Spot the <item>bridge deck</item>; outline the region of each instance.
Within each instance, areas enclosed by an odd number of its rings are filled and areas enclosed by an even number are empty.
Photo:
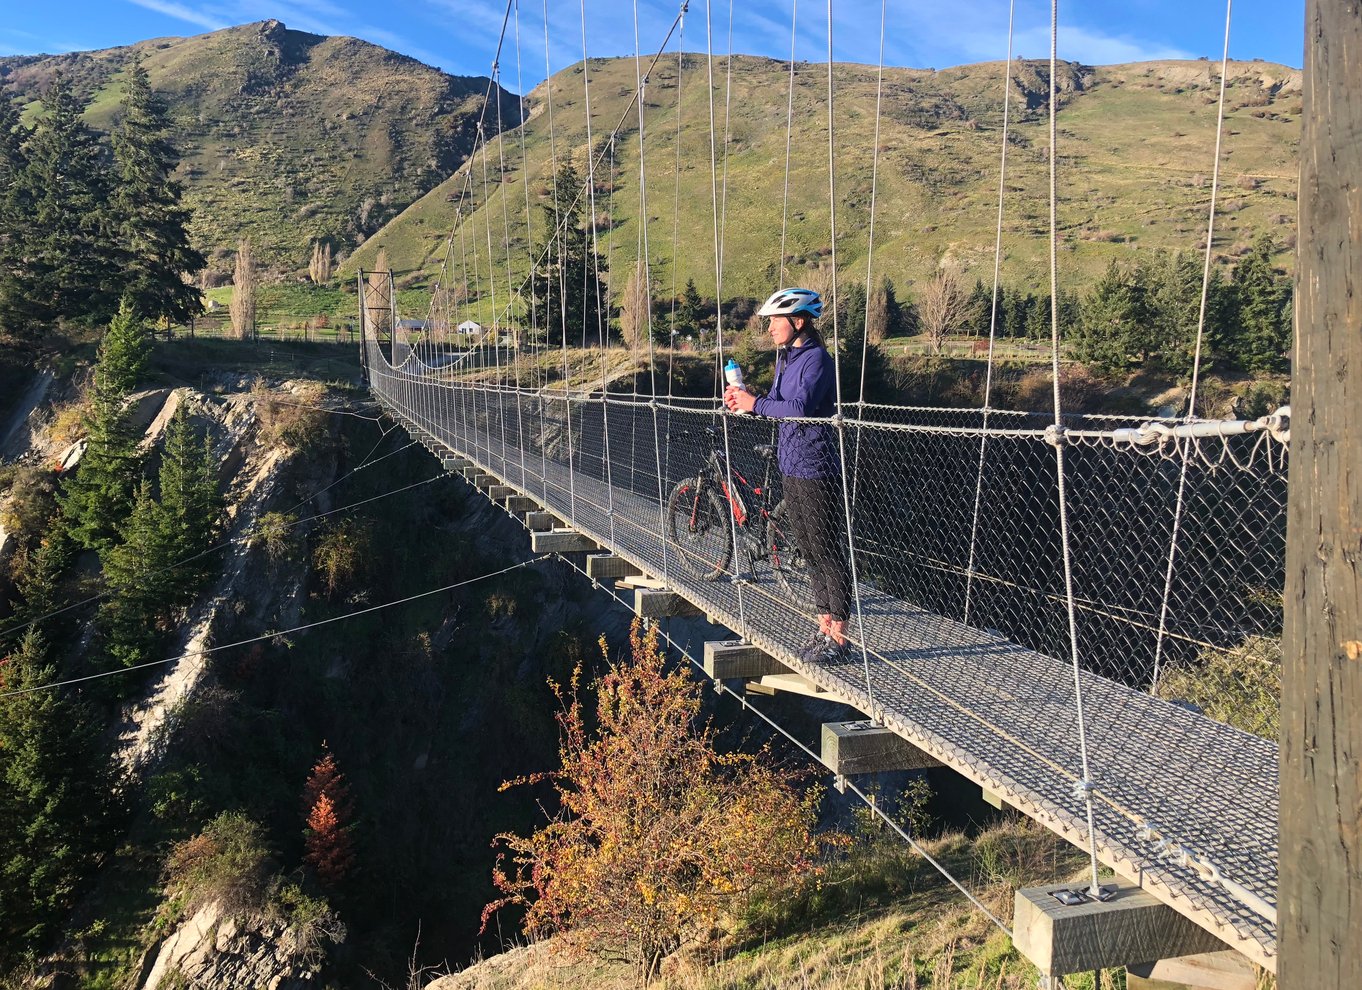
[[[534,452],[527,455],[506,439],[513,426],[495,437],[479,427],[488,420],[455,415],[448,405],[423,412],[401,397],[410,379],[375,389],[393,414],[545,506],[611,551],[637,564],[806,677],[854,704],[921,748],[1083,848],[1088,845],[1084,803],[1074,792],[1080,765],[1072,668],[1066,663],[881,593],[863,583],[860,589],[870,676],[859,654],[835,666],[803,664],[795,653],[809,626],[795,619],[795,608],[767,572],[742,585],[694,580],[683,572],[662,533],[658,499],[639,495]],[[1275,905],[1277,873],[1277,749],[1273,744],[1093,674],[1082,674],[1099,857],[1270,970],[1275,964],[1275,924],[1231,892],[1236,885],[1252,900]],[[1216,882],[1191,865],[1159,858],[1137,832],[1145,822],[1216,867],[1231,886]]]

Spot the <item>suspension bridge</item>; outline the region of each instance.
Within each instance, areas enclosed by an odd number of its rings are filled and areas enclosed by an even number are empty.
[[[674,395],[666,355],[649,343],[641,372],[619,373],[601,321],[569,353],[567,300],[591,295],[561,285],[554,311],[538,306],[529,288],[539,276],[565,270],[567,221],[539,240],[461,207],[429,314],[421,331],[402,330],[390,273],[360,273],[362,357],[369,386],[386,411],[446,463],[527,524],[535,550],[569,555],[592,578],[633,577],[641,615],[698,612],[733,631],[735,640],[706,646],[705,671],[717,680],[819,695],[854,707],[881,744],[878,767],[944,764],[1091,854],[1093,883],[1076,898],[1103,905],[1098,862],[1118,874],[1118,900],[1135,886],[1193,926],[1145,924],[1167,957],[1229,947],[1271,971],[1277,958],[1278,748],[1275,739],[1223,724],[1180,695],[1177,685],[1210,671],[1270,686],[1280,663],[1289,408],[1253,419],[1216,420],[1195,415],[1201,324],[1187,414],[1163,419],[1074,415],[1062,406],[1058,312],[1052,312],[1054,408],[1046,413],[996,408],[986,387],[980,409],[880,405],[838,392],[838,414],[827,420],[842,458],[846,553],[854,578],[848,650],[827,663],[800,657],[814,611],[798,548],[784,527],[771,420],[725,413],[718,398],[725,341],[721,309],[712,397]],[[594,198],[596,168],[611,168],[625,117],[637,131],[641,214],[647,201],[644,107],[649,73],[683,21],[684,6],[655,57],[636,56],[637,87],[625,116],[603,142],[591,136],[590,61],[582,50],[587,175],[580,189],[554,189],[555,209]],[[491,203],[488,172],[506,176],[506,135],[485,136],[465,172],[465,193],[472,196],[481,156],[482,202]],[[458,337],[459,300],[489,298],[499,314],[478,342]],[[710,144],[715,193],[700,222],[714,225],[716,279],[722,291],[724,256],[717,139]],[[827,167],[835,284],[838,202],[832,141],[834,96],[829,51]],[[1210,271],[1220,151],[1218,137],[1205,260]],[[508,2],[506,23],[519,44],[519,6]],[[1003,79],[1002,173],[1006,168],[1007,80]],[[717,88],[710,65],[711,138]],[[873,272],[874,189],[868,215]],[[829,342],[841,353],[835,315]],[[643,223],[638,257],[649,258]],[[1055,62],[1051,56],[1052,141]]]

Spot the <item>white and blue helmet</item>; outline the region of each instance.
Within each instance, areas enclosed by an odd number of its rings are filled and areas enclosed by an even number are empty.
[[[770,296],[757,311],[757,315],[762,317],[777,316],[788,316],[804,314],[815,320],[821,316],[823,305],[819,293],[809,289],[792,287],[782,289]]]

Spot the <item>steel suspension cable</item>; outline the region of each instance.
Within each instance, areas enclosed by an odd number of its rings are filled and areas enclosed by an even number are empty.
[[[706,23],[712,222],[716,293],[716,324],[714,368],[717,394],[723,395],[724,379],[722,368],[724,338],[723,321],[723,274],[724,206],[727,195],[727,119],[725,123],[725,135],[722,201],[719,187],[714,102],[712,0],[706,0]],[[724,460],[724,471],[727,488],[724,501],[728,506],[727,516],[733,573],[731,579],[736,589],[739,618],[744,634],[747,628],[745,587],[748,577],[742,565],[743,547],[738,534],[738,490],[734,482],[729,423],[729,417],[720,407],[720,423]],[[732,69],[731,35],[727,62]],[[697,485],[696,498],[702,497],[701,486]],[[731,94],[731,70],[727,89]]]
[[[987,431],[991,407],[996,335],[999,305],[999,292],[1005,195],[1005,184],[1010,117],[1010,100],[1015,17],[1015,0],[1010,0],[1009,9],[1007,51],[1004,82],[1003,117],[1000,157],[994,267],[990,308],[990,320],[988,350],[982,409],[982,427],[976,476],[976,487],[972,514],[970,541],[966,571],[966,589],[963,620],[968,626],[972,617],[975,566],[978,547],[978,534],[987,443]]]
[[[780,276],[780,287],[785,287],[789,196],[791,165],[793,109],[793,101],[795,78],[797,10],[798,0],[791,0],[791,39],[788,81],[787,112],[787,129],[785,147],[785,161],[782,206],[781,239],[780,254],[778,261]]]
[[[665,478],[661,447],[661,429],[657,399],[657,366],[653,320],[651,269],[651,259],[649,247],[649,214],[647,200],[645,121],[646,95],[638,101],[639,198],[640,225],[638,243],[640,266],[635,272],[642,271],[644,304],[645,310],[643,331],[647,336],[650,380],[649,407],[652,415],[658,501],[658,546],[666,546],[666,503]],[[638,0],[632,0],[635,53],[636,87],[641,94],[648,81],[642,75],[642,56],[638,20]],[[663,552],[663,585],[668,581],[667,555]],[[678,72],[678,107],[680,77]],[[682,13],[686,10],[683,2]]]
[[[1185,421],[1189,423],[1194,420],[1207,309],[1221,163],[1221,149],[1223,133],[1231,24],[1232,0],[1226,0],[1226,7],[1212,179],[1197,327],[1187,408]],[[1189,454],[1182,459],[1171,529],[1169,548],[1160,608],[1159,624],[1150,689],[1151,694],[1156,694],[1158,689],[1169,615],[1178,544],[1184,508],[1188,470],[1191,458]]]
[[[588,155],[588,169],[587,178],[591,263],[583,266],[583,349],[585,353],[588,293],[594,302],[601,359],[602,425],[603,464],[606,483],[606,515],[611,545],[617,545],[614,499],[613,468],[610,455],[610,436],[607,368],[608,344],[603,309],[607,300],[602,300],[596,195],[596,171],[597,157],[594,153],[591,120],[590,69],[587,46],[585,0],[579,0],[583,62],[583,87]],[[607,138],[608,168],[607,176],[611,184],[610,201],[613,205],[615,132]],[[583,409],[589,406],[588,380],[583,381]]]
[[[1077,632],[1075,595],[1068,521],[1065,462],[1065,433],[1062,421],[1061,389],[1059,351],[1059,320],[1057,246],[1057,70],[1058,0],[1051,0],[1051,32],[1049,94],[1049,238],[1054,425],[1051,439],[1055,450],[1061,547],[1066,597],[1067,621],[1073,677],[1082,780],[1076,789],[1085,804],[1088,832],[1092,895],[1097,896],[1099,888],[1092,778],[1090,773]]]
[[[845,476],[847,459],[840,367],[840,342],[838,304],[836,179],[834,54],[833,0],[827,0],[827,52],[826,74],[827,96],[829,225],[831,258],[830,303],[832,322],[835,412],[833,423],[837,438],[839,463],[842,467],[842,496],[850,578],[857,623],[857,634],[863,665],[863,674],[871,709],[868,713],[876,723],[883,724],[883,715],[876,700],[870,672],[870,653],[866,638],[863,605],[858,573],[850,492],[850,487]]]

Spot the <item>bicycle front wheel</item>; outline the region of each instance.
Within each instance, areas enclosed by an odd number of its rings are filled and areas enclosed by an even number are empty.
[[[725,573],[732,558],[732,532],[723,501],[711,485],[688,479],[677,484],[669,497],[667,509],[667,535],[674,548],[681,567],[689,574],[703,580],[715,580]]]

